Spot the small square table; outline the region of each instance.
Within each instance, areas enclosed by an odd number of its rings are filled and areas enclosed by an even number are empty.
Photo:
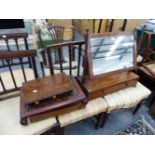
[[[36,79],[27,82],[23,84],[23,85],[20,92],[20,120],[21,124],[26,125],[27,125],[28,121],[28,118],[35,116],[52,112],[63,109],[67,107],[73,106],[79,104],[79,103],[85,105],[86,105],[87,101],[87,99],[85,95],[77,82],[74,77],[70,76],[68,76],[64,73],[60,73],[54,75]]]

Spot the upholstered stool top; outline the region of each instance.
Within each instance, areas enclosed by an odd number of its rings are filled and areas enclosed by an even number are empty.
[[[58,116],[58,119],[61,127],[63,127],[76,122],[84,119],[98,114],[102,112],[105,112],[107,109],[107,105],[105,101],[101,98],[98,98],[88,102],[85,108],[78,109],[69,113],[66,113]]]
[[[26,126],[21,125],[20,123],[20,119],[19,114],[20,116],[19,107],[20,109],[19,101],[19,97],[15,97],[13,98],[1,101],[0,102],[0,134],[7,135],[28,135],[40,133],[42,131],[55,125],[57,122],[55,117],[50,118],[40,121],[33,123],[31,123]]]
[[[136,86],[137,87],[132,87],[126,88],[122,90],[116,92],[105,96],[103,97],[108,106],[108,110],[106,111],[110,112],[117,109],[133,107],[137,105],[138,103],[144,99],[146,99],[151,93],[151,91],[147,88],[138,82]]]

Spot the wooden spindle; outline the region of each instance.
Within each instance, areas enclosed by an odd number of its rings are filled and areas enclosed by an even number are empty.
[[[99,21],[98,33],[101,33],[102,19],[101,18]]]
[[[30,49],[29,48],[28,43],[26,38],[24,38],[24,41],[26,50]]]
[[[8,39],[5,39],[5,40],[7,47],[8,52],[10,49],[8,41]]]
[[[62,59],[62,52],[63,52],[61,48],[58,48],[58,54],[59,58],[60,68],[61,72],[63,72],[63,67],[62,62],[63,64]]]
[[[122,29],[120,30],[125,31],[127,23],[128,20],[126,19],[124,19]]]
[[[7,50],[10,51],[10,48],[8,39],[5,39],[5,40],[7,46]],[[13,64],[13,60],[11,58],[10,62],[11,60],[11,64]]]
[[[50,48],[48,48],[47,51],[48,60],[49,64],[49,67],[51,75],[54,75],[53,63],[52,60]]]
[[[0,80],[3,90],[6,91],[6,89],[2,79],[0,75]]]
[[[24,68],[23,62],[23,58],[19,58],[19,59],[21,66],[22,71],[25,83],[27,81],[26,76],[26,74]]]
[[[26,38],[24,38],[24,41],[26,50],[29,50],[28,42]],[[32,68],[31,60],[28,56],[28,59],[29,67]]]
[[[70,75],[72,75],[72,48],[73,47],[69,46],[69,65]]]
[[[31,57],[33,66],[35,78],[38,78],[37,69],[35,59],[35,57]]]
[[[19,40],[15,39],[16,46],[18,51],[19,51],[19,48],[18,41]]]
[[[79,45],[78,54],[78,65],[77,76],[81,75],[80,74],[80,69],[81,57],[81,46],[83,45]]]
[[[114,19],[112,19],[110,25],[109,33],[110,32],[112,32],[114,23]]]
[[[7,61],[9,70],[14,84],[15,88],[17,88],[16,82],[14,77],[13,72],[11,67],[10,60],[5,60]]]

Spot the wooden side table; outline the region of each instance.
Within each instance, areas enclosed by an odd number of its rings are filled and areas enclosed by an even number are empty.
[[[87,101],[87,99],[85,95],[80,87],[76,81],[72,76],[68,77],[65,73],[61,73],[55,75],[37,79],[24,83],[20,93],[20,119],[21,124],[26,125],[28,122],[28,118],[39,115],[51,112],[75,105],[80,104],[86,105]]]

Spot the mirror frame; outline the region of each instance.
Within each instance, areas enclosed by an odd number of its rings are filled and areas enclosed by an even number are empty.
[[[87,60],[86,58],[87,64],[86,62],[87,66],[86,67],[87,73],[89,80],[91,80],[101,77],[106,76],[112,74],[128,71],[130,71],[136,69],[137,65],[136,56],[137,58],[137,51],[135,37],[133,32],[114,32],[116,33],[111,32],[107,32],[105,33],[91,34],[87,33],[86,36],[85,41],[86,39],[86,56]],[[126,68],[124,69],[120,69],[112,71],[109,72],[96,75],[93,75],[93,67],[91,53],[90,39],[95,38],[110,37],[117,36],[121,36],[123,35],[133,35],[133,46],[134,50],[133,57],[133,67]]]

